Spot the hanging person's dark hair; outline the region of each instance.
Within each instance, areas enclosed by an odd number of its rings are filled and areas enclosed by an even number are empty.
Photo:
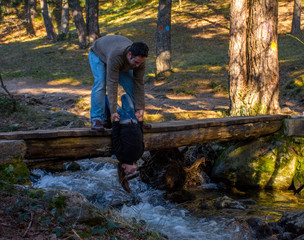
[[[134,42],[129,49],[129,50],[131,53],[133,57],[139,56],[142,57],[148,57],[149,49],[149,48],[145,43],[141,42]]]

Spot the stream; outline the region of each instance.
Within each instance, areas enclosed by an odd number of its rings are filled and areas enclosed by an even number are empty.
[[[292,191],[284,192],[280,192],[262,191],[258,192],[246,190],[246,192],[232,193],[225,193],[221,191],[215,183],[205,183],[188,191],[195,195],[195,200],[180,204],[174,203],[165,199],[165,192],[151,188],[137,178],[130,180],[131,194],[126,193],[117,181],[116,161],[110,158],[97,158],[77,161],[81,168],[79,171],[68,171],[56,173],[52,173],[39,169],[35,169],[31,171],[31,178],[34,187],[46,189],[53,189],[70,190],[81,193],[90,201],[105,207],[111,206],[119,211],[121,216],[127,219],[137,218],[137,221],[144,220],[150,229],[159,231],[173,240],[203,239],[210,240],[224,240],[252,239],[252,231],[246,223],[245,219],[249,217],[260,218],[271,222],[279,220],[283,212],[300,210],[304,210],[304,201],[295,197]],[[214,200],[224,196],[228,196],[237,202],[238,207],[232,208],[214,208],[212,204]]]

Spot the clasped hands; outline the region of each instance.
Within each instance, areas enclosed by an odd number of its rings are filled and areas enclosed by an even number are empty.
[[[143,121],[144,111],[145,110],[137,110],[135,113],[135,115],[138,121]],[[120,115],[116,112],[114,113],[112,113],[111,116],[112,121],[119,121],[120,119]]]

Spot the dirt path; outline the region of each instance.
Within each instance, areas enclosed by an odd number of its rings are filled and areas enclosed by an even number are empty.
[[[156,85],[150,83],[146,85],[146,110],[150,121],[162,121],[172,119],[205,118],[225,116],[225,111],[229,110],[229,96],[221,93],[213,93],[211,89],[206,89],[197,96],[170,93],[170,85],[166,83],[159,83]],[[21,78],[5,82],[7,89],[12,93],[22,97],[28,103],[43,111],[51,110],[56,111],[61,110],[70,111],[74,113],[85,117],[89,119],[90,97],[92,85],[78,85],[74,86],[65,84],[57,85],[39,82],[29,78]],[[303,115],[304,107],[300,104],[286,100],[281,100],[281,105],[284,113],[290,114],[293,110],[295,115]],[[4,92],[1,87],[0,92]]]

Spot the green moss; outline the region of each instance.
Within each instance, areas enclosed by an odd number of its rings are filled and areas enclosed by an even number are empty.
[[[255,162],[254,167],[255,171],[260,172],[271,174],[274,172],[275,168],[275,157],[274,152],[268,152],[268,153],[260,157],[253,162]]]
[[[40,189],[36,190],[34,190],[29,192],[29,197],[33,199],[41,199],[44,195],[45,191],[44,193],[44,190]]]
[[[296,167],[296,171],[293,180],[295,189],[297,190],[298,189],[303,185],[304,185],[304,138],[293,138],[293,148],[295,152],[297,158]]]
[[[2,166],[0,166],[0,180],[14,184],[30,184],[29,171],[29,170],[24,162],[18,161],[20,162],[13,163],[9,163]]]

